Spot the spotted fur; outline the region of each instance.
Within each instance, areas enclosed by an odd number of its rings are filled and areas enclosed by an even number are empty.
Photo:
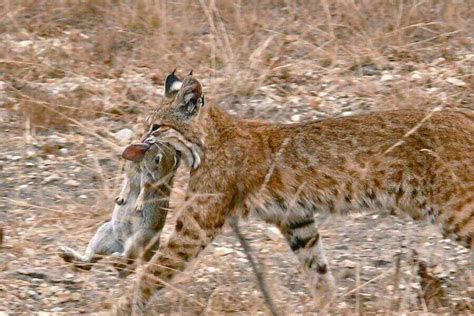
[[[431,112],[411,111],[391,111],[365,115],[294,124],[283,124],[244,120],[231,116],[216,106],[204,105],[201,84],[192,76],[187,76],[178,92],[167,98],[149,119],[155,128],[147,135],[167,142],[167,133],[172,129],[190,151],[192,146],[199,148],[202,155],[200,165],[192,170],[188,186],[186,207],[179,216],[174,232],[167,243],[145,268],[135,286],[133,304],[126,296],[119,302],[117,311],[127,314],[132,310],[141,312],[154,293],[165,285],[209,244],[232,215],[246,216],[252,212],[278,227],[308,274],[309,284],[319,298],[326,298],[333,290],[334,286],[330,268],[325,258],[321,237],[313,221],[313,213],[344,214],[375,209],[406,215],[440,225],[445,236],[452,236],[465,246],[472,247],[474,230],[474,117],[468,114],[446,111]],[[176,137],[171,137],[170,143],[176,142]]]

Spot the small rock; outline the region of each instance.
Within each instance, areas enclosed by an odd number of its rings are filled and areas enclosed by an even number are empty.
[[[71,179],[67,181],[66,180],[65,185],[74,187],[78,187],[80,184],[78,181]]]
[[[457,253],[460,254],[466,254],[470,251],[466,248],[462,248],[458,250]]]
[[[291,119],[291,121],[295,122],[299,122],[301,119],[301,115],[299,114],[294,114],[296,115],[292,115],[290,119]]]
[[[68,301],[72,298],[71,297],[70,293],[66,292],[62,292],[57,295],[56,300],[57,303],[63,303]]]
[[[414,80],[421,80],[423,78],[421,74],[417,71],[414,71],[411,76],[411,79]]]
[[[24,40],[17,42],[17,45],[20,47],[27,47],[33,45],[33,41],[31,40]]]
[[[411,288],[418,290],[422,289],[421,288],[420,284],[415,282],[416,283],[412,283],[410,284]]]
[[[441,57],[440,57],[436,59],[430,64],[434,66],[435,66],[440,64],[444,62],[445,60],[445,58]]]
[[[42,182],[42,184],[47,184],[52,182],[55,181],[59,180],[61,177],[57,174],[53,174],[45,178]]]
[[[62,148],[58,151],[63,155],[67,155],[69,151],[68,150],[67,148]]]
[[[77,292],[73,292],[75,293],[72,293],[70,298],[71,298],[72,301],[80,301],[82,297],[83,296],[79,293]]]
[[[26,152],[26,156],[29,158],[35,157],[37,154],[35,151],[31,150],[27,150]]]
[[[31,257],[35,256],[36,253],[34,249],[29,248],[25,248],[23,251],[24,255],[27,256]]]
[[[341,115],[341,116],[345,117],[352,116],[355,114],[351,111],[344,111],[346,112],[342,112]]]
[[[39,290],[40,293],[44,296],[48,296],[52,294],[53,292],[50,287],[41,287]]]
[[[29,296],[35,300],[39,300],[41,298],[39,294],[36,292],[32,290],[29,290],[28,293]]]
[[[217,256],[224,256],[234,252],[234,250],[230,248],[224,247],[216,247],[214,253]]]
[[[451,84],[459,87],[463,87],[466,86],[466,83],[463,81],[457,78],[453,77],[450,77],[446,79],[447,82]]]
[[[264,230],[265,234],[270,240],[275,241],[281,240],[282,236],[278,228],[276,227],[269,227]]]
[[[378,66],[371,64],[367,64],[369,65],[363,65],[359,70],[361,71],[362,75],[368,76],[372,76],[380,74],[380,72],[377,67]]]
[[[127,128],[124,128],[115,133],[114,136],[118,141],[122,143],[126,143],[130,142],[134,134],[134,133],[131,129]]]
[[[382,75],[381,80],[381,81],[385,82],[386,81],[390,81],[394,79],[394,76],[392,74],[386,73]]]
[[[347,260],[343,260],[341,264],[342,264],[343,267],[350,268],[354,268],[356,267],[356,263],[350,260],[346,259]]]
[[[52,286],[50,289],[52,293],[57,293],[60,289],[60,287],[58,286]]]
[[[220,269],[213,267],[206,267],[205,270],[207,273],[216,273],[220,272]]]

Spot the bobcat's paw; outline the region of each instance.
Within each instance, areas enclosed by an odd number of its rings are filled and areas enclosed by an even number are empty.
[[[326,271],[328,272],[324,274],[312,273],[309,279],[310,285],[311,290],[312,288],[312,293],[317,302],[320,307],[328,306],[330,304],[335,301],[336,295],[336,290],[335,281],[330,271]]]
[[[137,201],[135,208],[135,212],[140,213],[141,213],[144,208],[144,202],[142,201]]]
[[[138,301],[134,301],[130,298],[126,296],[122,296],[117,303],[114,308],[113,314],[116,315],[122,316],[129,315],[145,315],[145,304],[141,302]]]
[[[132,315],[132,306],[131,301],[128,297],[124,296],[120,298],[119,299],[119,300],[115,306],[113,311],[113,315],[123,316],[128,315]]]
[[[126,197],[124,197],[120,195],[119,195],[114,198],[116,199],[114,199],[116,204],[119,205],[124,205],[126,202]]]

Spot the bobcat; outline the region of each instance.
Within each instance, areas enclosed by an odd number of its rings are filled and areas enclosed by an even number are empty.
[[[310,288],[322,299],[331,298],[334,288],[333,279],[313,217],[314,213],[344,214],[371,209],[383,209],[440,225],[445,236],[453,236],[463,245],[472,249],[474,229],[474,115],[448,111],[423,112],[410,110],[382,112],[366,115],[292,124],[283,124],[239,119],[212,105],[205,106],[201,83],[190,74],[181,82],[173,72],[166,78],[164,101],[149,118],[150,128],[147,136],[168,142],[177,148],[187,148],[201,163],[191,170],[186,197],[187,203],[177,220],[175,229],[168,242],[150,261],[141,273],[132,293],[136,293],[134,299],[122,297],[116,309],[118,313],[142,312],[154,293],[163,287],[210,243],[227,221],[234,216],[245,217],[251,212],[278,227],[299,259],[308,276]]]
[[[115,265],[120,271],[119,276],[124,277],[129,273],[131,269],[124,269],[129,266],[143,253],[143,260],[148,261],[159,246],[160,233],[165,223],[167,212],[169,208],[169,196],[175,172],[179,165],[180,155],[169,145],[156,143],[153,141],[130,145],[124,150],[122,156],[134,162],[127,162],[127,171],[121,192],[115,199],[116,203],[111,220],[102,225],[88,244],[85,255],[80,254],[68,247],[60,247],[59,256],[68,262],[73,262],[76,267],[89,270],[93,264],[101,259],[103,255],[112,255],[123,258],[123,263]]]

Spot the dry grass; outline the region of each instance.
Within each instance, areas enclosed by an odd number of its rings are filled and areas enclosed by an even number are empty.
[[[20,54],[6,42],[0,49],[0,65],[4,78],[14,87],[21,88],[25,82],[63,78],[72,75],[86,76],[92,79],[117,78],[127,69],[145,66],[160,77],[178,65],[181,70],[194,69],[196,73],[212,78],[209,88],[213,97],[221,99],[229,95],[252,95],[260,86],[290,81],[299,84],[304,78],[304,73],[297,74],[301,69],[312,70],[323,75],[330,66],[354,69],[366,65],[374,65],[383,69],[387,61],[399,60],[405,62],[429,62],[438,57],[452,59],[459,50],[472,48],[473,20],[473,1],[388,1],[382,0],[344,1],[198,1],[159,1],[153,0],[131,1],[66,1],[62,0],[18,1],[3,0],[0,4],[0,13],[3,17],[0,26],[4,36],[13,36],[17,39],[39,41],[39,49],[25,49]],[[74,96],[69,100],[54,101],[55,106],[68,115],[88,114],[103,111],[100,104],[92,109],[82,107],[80,96]],[[51,124],[49,112],[38,114],[26,99],[21,106],[24,114],[47,125]],[[74,106],[82,108],[81,113],[65,110]],[[58,43],[51,45],[47,43],[60,39]],[[34,96],[45,102],[43,96]]]
[[[78,162],[84,173],[92,174],[96,187],[81,188],[80,192],[94,197],[94,201],[70,202],[66,197],[55,207],[45,207],[46,200],[30,204],[19,201],[18,193],[10,195],[11,214],[20,217],[23,209],[40,214],[27,224],[18,224],[18,229],[27,229],[26,238],[35,234],[34,228],[47,224],[54,228],[53,236],[59,236],[67,232],[63,225],[64,221],[82,220],[80,228],[69,225],[83,239],[95,229],[98,222],[108,217],[107,202],[119,183],[120,163],[115,154],[120,148],[110,131],[124,125],[141,128],[144,114],[157,103],[160,91],[145,90],[160,87],[165,75],[176,66],[182,73],[191,69],[204,81],[209,101],[218,103],[242,116],[280,119],[280,113],[286,120],[291,114],[295,96],[303,96],[305,108],[317,110],[328,107],[322,93],[337,95],[345,91],[350,97],[361,98],[376,110],[388,108],[417,108],[432,109],[440,105],[465,109],[474,103],[474,79],[472,68],[459,63],[459,56],[473,54],[474,35],[474,0],[358,0],[311,1],[275,0],[252,1],[238,0],[183,0],[175,1],[153,0],[0,0],[0,106],[7,108],[25,141],[21,145],[12,137],[5,146],[5,153],[24,152],[25,144],[35,143],[35,134],[59,133],[76,144],[60,167],[61,177],[70,177],[70,171],[65,166],[72,161]],[[223,280],[223,295],[211,294],[205,310],[212,315],[231,308],[234,313],[239,301],[225,290],[225,283],[233,280]],[[377,74],[394,71],[402,76],[389,84],[360,80],[365,69],[375,69]],[[348,313],[365,313],[358,292],[368,285],[356,275],[357,287],[346,292],[347,296],[354,295],[357,308],[348,309]],[[421,65],[431,65],[435,69],[415,84],[403,80]],[[255,108],[246,101],[260,102],[263,98],[281,107]],[[465,86],[443,85],[446,75],[464,80]],[[393,307],[381,302],[381,310],[405,312],[410,304]],[[60,149],[43,146],[41,156],[46,160]],[[241,310],[254,313],[261,308],[246,304]],[[443,61],[441,72],[437,72],[437,62],[441,57]],[[93,148],[84,149],[86,143],[93,143]],[[417,310],[427,310],[420,303]],[[390,282],[381,274],[382,282]],[[443,75],[443,82],[436,79]]]

